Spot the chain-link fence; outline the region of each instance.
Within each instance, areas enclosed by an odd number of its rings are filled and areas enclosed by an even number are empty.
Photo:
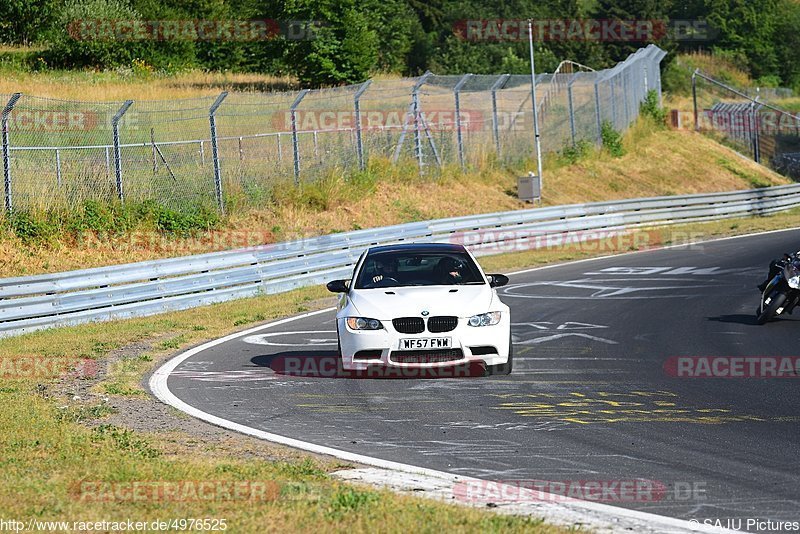
[[[175,209],[195,208],[199,205],[259,204],[279,181],[313,180],[333,171],[352,172],[365,168],[370,160],[381,158],[396,164],[414,164],[421,173],[435,173],[441,166],[454,164],[466,169],[480,166],[490,159],[518,163],[535,155],[530,75],[482,75],[440,76],[428,73],[416,78],[371,81],[355,86],[281,93],[223,93],[216,97],[157,101],[93,102],[66,101],[18,94],[0,96],[6,104],[2,114],[2,152],[6,211],[69,209],[90,200],[133,202],[151,201]],[[621,131],[635,120],[648,89],[660,92],[660,63],[666,53],[650,44],[610,70],[597,71],[565,61],[555,73],[536,75],[537,109],[544,152],[556,151],[585,140],[599,144],[604,121]]]
[[[761,163],[795,180],[800,180],[800,117],[769,102],[770,96],[787,97],[786,93],[775,93],[736,88],[714,79],[698,70],[692,76],[694,112],[694,127],[699,131],[712,132],[731,147]]]

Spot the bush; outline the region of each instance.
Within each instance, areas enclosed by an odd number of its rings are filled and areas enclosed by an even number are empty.
[[[643,116],[652,118],[658,126],[664,126],[667,118],[667,110],[660,106],[657,91],[649,89],[644,100],[640,105],[640,112]]]
[[[75,68],[86,67],[104,69],[119,67],[132,68],[147,66],[147,71],[153,67],[170,71],[177,66],[190,67],[195,63],[194,43],[188,41],[143,39],[120,40],[115,27],[121,21],[141,21],[144,17],[122,0],[67,0],[49,37],[50,47],[43,55],[46,62],[50,67]]]
[[[48,243],[58,234],[58,226],[54,222],[51,217],[37,217],[25,212],[14,212],[9,218],[9,224],[14,233],[27,245],[39,245]]]
[[[592,145],[586,140],[578,140],[575,145],[569,144],[561,151],[561,158],[570,164],[574,164],[586,157],[589,153]]]
[[[608,121],[603,121],[601,128],[601,136],[604,149],[613,157],[620,157],[624,155],[625,151],[622,142],[622,138],[620,133],[614,129],[614,126]]]
[[[693,70],[688,66],[680,65],[677,61],[673,61],[665,68],[662,77],[662,87],[665,92],[676,95],[686,96],[691,95],[692,87],[691,79]]]
[[[218,227],[221,221],[219,214],[213,207],[200,205],[189,207],[183,211],[174,211],[149,201],[137,204],[124,204],[116,202],[110,204],[94,201],[86,201],[81,209],[69,212],[55,210],[39,213],[32,213],[24,211],[15,211],[5,222],[7,228],[11,231],[26,245],[49,245],[59,239],[80,239],[84,233],[91,232],[100,237],[119,236],[131,231],[138,227],[153,228],[164,234],[184,237]]]

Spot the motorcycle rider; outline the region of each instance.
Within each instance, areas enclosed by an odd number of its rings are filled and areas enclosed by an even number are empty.
[[[757,287],[762,293],[766,288],[769,283],[776,275],[780,273],[782,268],[784,264],[792,259],[792,255],[788,253],[784,253],[781,260],[774,260],[770,263],[768,275],[766,279],[761,283]]]

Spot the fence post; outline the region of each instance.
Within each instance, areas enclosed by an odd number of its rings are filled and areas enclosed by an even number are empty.
[[[616,74],[610,78],[611,105],[611,118],[612,124],[615,129],[617,128],[617,114],[616,91],[616,84],[615,80]]]
[[[601,112],[599,90],[600,77],[597,74],[595,77],[594,89],[595,103],[595,115],[597,131],[597,145],[600,146],[602,145],[602,125]]]
[[[157,151],[155,141],[154,132],[154,128],[150,128],[150,139],[152,148],[153,168],[153,174],[157,174]]]
[[[112,119],[112,128],[113,148],[115,171],[115,179],[118,198],[122,203],[124,200],[124,194],[122,176],[121,159],[121,155],[119,137],[119,122],[124,115],[133,103],[133,100],[126,100]]]
[[[629,98],[629,90],[627,80],[627,72],[623,71],[622,78],[622,85],[623,99],[622,97],[624,107],[623,109],[624,111],[625,123],[623,129],[627,128],[630,124]]]
[[[754,159],[756,163],[760,163],[759,129],[758,112],[762,105],[758,101],[758,96],[751,104],[752,126],[752,139],[754,154]]]
[[[298,95],[290,108],[292,135],[293,149],[294,169],[295,183],[299,185],[300,171],[300,161],[299,146],[296,119],[296,109],[309,91],[308,89],[303,89]]]
[[[496,92],[505,85],[510,76],[509,74],[502,74],[491,87],[492,119],[493,133],[498,159],[501,154],[501,148],[499,134],[499,124],[497,108]]]
[[[55,151],[56,161],[56,166],[57,184],[60,188],[62,185],[62,175],[61,162],[60,151],[57,147]]]
[[[422,122],[421,113],[422,113],[419,98],[419,90],[433,73],[427,72],[420,77],[420,78],[412,89],[412,103],[415,127],[414,132],[415,153],[418,161],[419,172],[422,176],[424,163],[423,158],[421,133],[420,130]]]
[[[366,166],[363,143],[360,104],[360,99],[372,82],[371,80],[366,80],[355,93],[354,98],[355,124],[356,128],[356,147],[359,166],[359,170],[365,170]]]
[[[216,121],[216,112],[229,93],[224,90],[216,99],[209,110],[210,135],[211,137],[212,157],[214,168],[214,172],[215,194],[220,212],[224,212],[224,201],[218,145]]]
[[[455,107],[457,135],[457,144],[459,160],[462,171],[466,170],[465,169],[464,152],[461,121],[460,106],[460,91],[470,78],[472,74],[465,74],[457,83],[453,90],[455,101]]]
[[[13,209],[12,192],[10,149],[9,137],[8,120],[9,116],[17,102],[21,98],[21,93],[14,93],[9,100],[3,110],[2,115],[2,151],[5,197],[5,208],[8,213],[11,213]]]
[[[575,73],[571,78],[567,85],[568,106],[571,137],[573,147],[576,146],[576,130],[574,109],[573,96],[573,84],[579,75],[581,73]]]
[[[696,69],[692,75],[692,91],[693,105],[694,123],[695,131],[700,131],[699,122],[697,98],[697,74],[699,69]]]

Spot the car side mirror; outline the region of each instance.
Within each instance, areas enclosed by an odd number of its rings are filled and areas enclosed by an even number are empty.
[[[326,286],[329,291],[335,293],[342,293],[350,291],[348,285],[349,280],[334,280],[327,283]]]
[[[489,276],[490,282],[490,287],[499,287],[504,286],[509,283],[509,279],[506,275],[500,274],[491,274],[487,276]]]
[[[350,280],[332,280],[325,285],[331,293],[347,293],[351,289],[348,287]]]

